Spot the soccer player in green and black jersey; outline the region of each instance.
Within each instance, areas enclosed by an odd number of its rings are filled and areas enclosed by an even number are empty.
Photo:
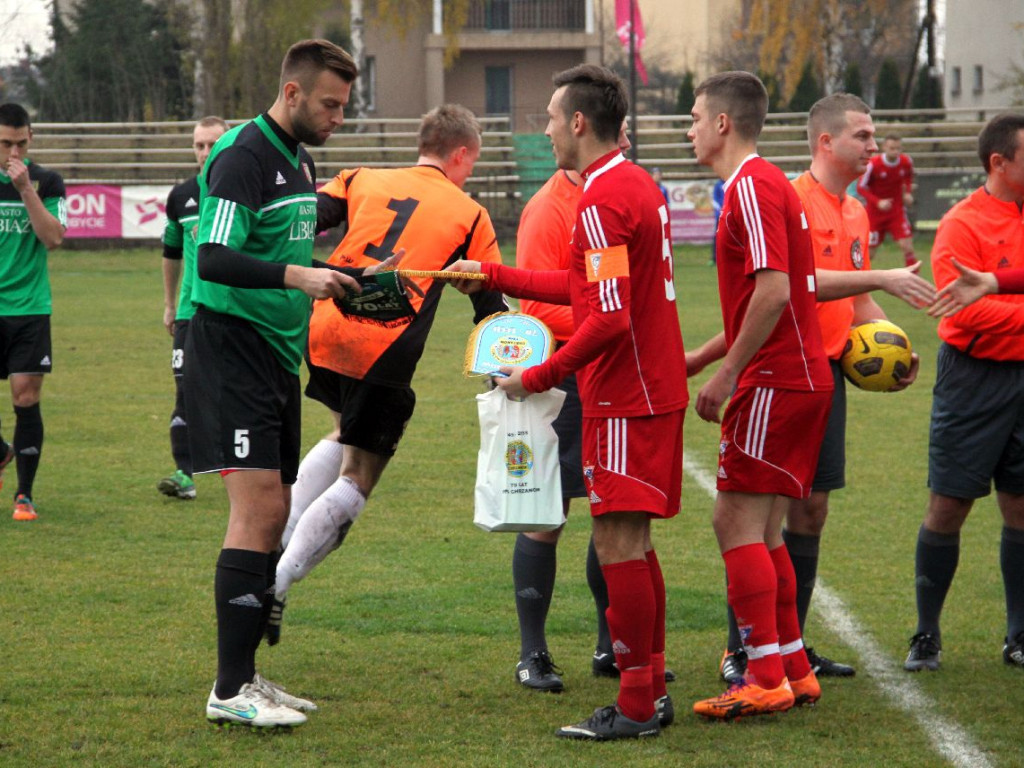
[[[277,556],[299,458],[300,408],[299,368],[305,341],[311,298],[339,298],[360,288],[351,273],[315,267],[312,257],[316,215],[315,168],[301,142],[322,146],[341,122],[358,68],[343,49],[325,40],[306,40],[292,45],[284,59],[278,98],[267,112],[225,134],[213,150],[200,177],[200,210],[196,277],[191,298],[196,307],[186,342],[185,399],[194,472],[221,472],[231,505],[227,530],[216,568],[215,596],[218,630],[218,675],[205,709],[209,721],[262,727],[295,726],[307,721],[301,710],[316,709],[313,703],[290,695],[255,673],[255,656],[272,600]]]
[[[195,267],[200,195],[198,174],[175,186],[169,194],[166,205],[166,223],[163,238],[162,270],[164,294],[163,324],[173,339],[171,366],[175,383],[176,397],[170,423],[170,443],[176,470],[158,483],[158,490],[169,497],[188,500],[196,498],[196,491],[192,476],[192,463],[188,445],[188,428],[186,419],[182,381],[185,363],[184,348],[189,322],[194,312],[191,295]],[[221,117],[209,116],[198,121],[193,130],[193,147],[198,167],[201,172],[216,142],[229,128]]]
[[[38,518],[32,499],[33,485],[41,454],[43,431],[40,403],[43,375],[52,370],[52,353],[50,331],[51,297],[47,261],[48,250],[61,244],[67,224],[64,182],[60,175],[28,161],[27,154],[33,137],[27,111],[17,103],[0,104],[0,379],[9,379],[15,416],[13,446],[0,438],[0,486],[3,468],[16,456],[18,484],[14,497],[13,520],[30,521]]]

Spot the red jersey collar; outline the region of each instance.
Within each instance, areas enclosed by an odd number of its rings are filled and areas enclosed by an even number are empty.
[[[622,163],[627,161],[623,155],[620,149],[616,148],[600,158],[586,168],[582,174],[585,182],[584,189],[588,188],[593,180],[602,174]]]

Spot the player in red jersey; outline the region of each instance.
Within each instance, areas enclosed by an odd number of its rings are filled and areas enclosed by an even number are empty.
[[[697,395],[696,411],[703,420],[718,422],[721,405],[730,400],[724,413],[713,524],[726,565],[729,604],[735,613],[748,660],[747,678],[719,696],[695,703],[693,711],[702,716],[725,719],[773,712],[818,700],[821,691],[804,651],[796,608],[796,587],[792,563],[781,537],[781,523],[790,498],[808,498],[831,401],[833,383],[815,311],[815,271],[807,220],[793,186],[779,169],[757,155],[756,144],[767,110],[767,93],[761,81],[747,72],[726,72],[708,78],[698,88],[690,137],[698,162],[711,167],[727,184],[716,242],[724,331],[686,358],[690,375],[721,357],[722,364]]]
[[[870,223],[870,245],[872,258],[888,232],[901,248],[907,266],[918,262],[913,250],[912,231],[905,209],[912,204],[914,199],[912,194],[914,173],[913,164],[909,156],[901,153],[901,138],[890,134],[882,141],[882,153],[871,158],[867,168],[858,181],[857,191],[865,200]]]
[[[621,678],[617,704],[597,709],[586,721],[561,728],[556,734],[566,738],[602,740],[655,736],[673,717],[664,679],[665,584],[651,541],[650,518],[668,518],[678,514],[681,488],[683,415],[688,401],[682,343],[675,302],[667,208],[663,197],[647,173],[624,158],[616,143],[629,104],[621,79],[603,67],[582,64],[555,76],[547,130],[559,167],[578,170],[586,181],[573,229],[571,261],[568,270],[533,271],[467,261],[453,265],[462,271],[485,271],[488,286],[516,296],[572,306],[575,333],[546,363],[526,370],[506,368],[507,377],[498,383],[509,396],[524,396],[549,389],[568,374],[576,371],[583,408],[583,465],[593,519],[593,538],[608,590],[607,617]],[[480,281],[464,280],[455,285],[466,292],[481,288]]]

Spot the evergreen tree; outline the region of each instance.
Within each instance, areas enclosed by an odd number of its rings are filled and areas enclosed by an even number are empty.
[[[34,94],[40,120],[65,121],[133,121],[189,118],[191,111],[187,55],[187,36],[178,25],[187,15],[187,8],[178,0],[157,0],[143,4],[132,0],[81,0],[70,13],[70,24],[64,26],[54,3],[52,22],[53,52],[37,60],[39,76]]]
[[[678,89],[677,97],[676,110],[677,114],[685,115],[689,115],[695,103],[695,77],[693,71],[687,70],[684,74]]]
[[[801,75],[788,108],[792,112],[807,112],[815,102],[823,96],[822,89],[815,75],[812,60],[806,60]]]
[[[887,57],[882,63],[879,72],[876,91],[875,109],[899,109],[902,105],[902,88],[899,68],[894,60]]]
[[[860,65],[856,62],[850,62],[845,69],[843,79],[843,91],[847,93],[863,97],[863,86]]]
[[[911,99],[911,107],[915,109],[937,109],[943,106],[942,90],[937,77],[931,77],[927,67],[921,67],[916,79]]]
[[[756,74],[765,86],[768,94],[768,112],[783,112],[785,108],[782,102],[781,88],[779,81],[775,76],[764,71],[759,70]]]

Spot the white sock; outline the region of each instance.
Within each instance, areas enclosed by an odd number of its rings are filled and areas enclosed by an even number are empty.
[[[306,455],[299,466],[296,482],[292,487],[290,513],[282,539],[282,547],[287,546],[299,521],[306,509],[338,479],[343,456],[343,445],[335,440],[324,440],[319,441]]]
[[[295,528],[289,544],[279,562],[276,575],[276,596],[281,600],[292,584],[302,579],[332,551],[339,545],[339,537],[347,523],[354,522],[365,504],[366,499],[355,484],[344,476],[335,482],[309,506]]]

